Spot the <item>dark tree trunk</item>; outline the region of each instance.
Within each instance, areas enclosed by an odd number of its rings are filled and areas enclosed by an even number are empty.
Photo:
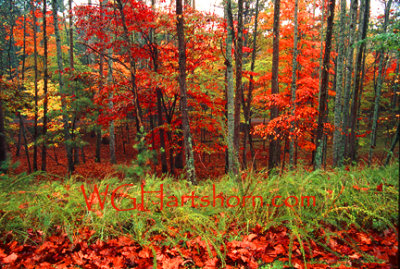
[[[354,162],[356,159],[357,141],[356,137],[358,117],[358,110],[360,98],[360,90],[362,81],[360,72],[364,69],[362,64],[363,56],[365,53],[366,46],[365,42],[362,42],[358,49],[356,58],[355,75],[355,79],[353,95],[353,100],[351,110],[350,134],[349,143],[349,156]],[[365,39],[367,34],[369,18],[370,14],[370,0],[362,0],[361,6],[363,10],[361,14],[363,16],[359,40],[360,41]],[[365,3],[365,5],[362,4]]]
[[[34,142],[33,149],[33,170],[36,171],[38,170],[38,161],[37,163],[38,155],[37,147],[38,131],[38,64],[37,60],[38,56],[37,43],[37,19],[35,15],[35,11],[36,9],[34,5],[34,1],[31,1],[31,5],[33,24],[33,30],[34,52],[34,90],[35,94],[34,99],[34,125],[33,144]]]
[[[22,136],[24,140],[24,144],[25,154],[27,159],[28,167],[28,172],[31,173],[32,167],[31,169],[31,164],[29,154],[28,144],[27,140],[25,127],[24,124],[23,119],[20,113],[18,113],[18,115],[20,123],[21,130]]]
[[[331,46],[333,30],[333,24],[335,4],[335,0],[330,0],[328,7],[327,27],[326,32],[325,50],[324,53],[323,66],[320,89],[319,110],[318,121],[318,125],[316,135],[316,142],[317,148],[315,157],[314,168],[319,169],[323,163],[324,139],[324,123],[326,123],[327,113],[327,97],[329,74],[329,65]]]
[[[225,3],[225,12],[227,20],[227,26],[226,49],[226,59],[225,63],[226,67],[226,89],[227,111],[227,124],[228,128],[227,141],[227,154],[228,164],[227,166],[229,175],[233,176],[238,173],[239,166],[239,162],[237,153],[235,145],[235,114],[234,91],[233,77],[232,50],[232,44],[234,36],[233,19],[232,11],[231,0],[227,0]]]
[[[280,25],[280,0],[274,0],[274,12],[273,35],[273,51],[272,66],[271,89],[271,94],[279,94],[279,83],[278,79],[279,71],[279,41],[280,29],[279,31]],[[279,140],[275,137],[270,136],[270,140],[269,155],[269,160],[268,167],[270,170],[278,166],[280,159],[280,145]],[[271,109],[271,120],[278,117],[279,113],[278,109],[275,105]]]
[[[370,147],[368,159],[368,165],[371,165],[372,161],[373,151],[376,145],[376,140],[378,125],[377,126],[379,111],[379,106],[381,94],[382,86],[383,88],[384,73],[386,58],[385,53],[382,48],[379,52],[379,68],[378,79],[376,88],[376,92],[374,105],[373,110],[372,129],[370,143]],[[390,7],[391,9],[392,0],[389,0],[385,9],[385,18],[383,26],[383,31],[384,35],[387,31],[387,28],[389,23]]]
[[[47,31],[47,19],[46,21],[47,5],[46,0],[44,0],[43,3],[43,33],[44,55],[44,63],[43,65],[44,73],[43,77],[44,81],[44,92],[43,115],[43,125],[42,134],[43,138],[42,155],[41,171],[46,171],[47,161],[47,125],[48,117],[47,119],[48,103],[48,63],[47,65],[48,58],[48,54]]]
[[[251,157],[253,171],[256,169],[256,165],[255,154],[251,132],[251,106],[253,95],[252,95],[254,88],[254,79],[253,74],[255,67],[256,56],[257,44],[258,18],[259,12],[259,0],[256,0],[255,13],[254,29],[253,36],[253,49],[251,57],[251,65],[250,69],[252,73],[250,75],[249,87],[247,99],[247,103],[244,99],[244,95],[242,95],[242,102],[244,111],[245,123],[245,128],[243,158],[243,164],[246,169],[247,167],[246,148],[246,137],[248,138],[249,142]]]
[[[243,0],[238,0],[238,12],[237,35],[237,39],[235,43],[235,51],[236,83],[236,87],[234,107],[234,151],[235,159],[239,161],[240,122],[241,102],[243,93],[242,82],[242,78],[243,44]]]
[[[184,20],[183,15],[182,0],[176,0],[177,30],[178,41],[179,59],[179,76],[180,96],[180,100],[182,116],[182,126],[183,130],[185,151],[187,175],[188,178],[192,183],[196,183],[196,176],[192,146],[192,139],[190,130],[190,126],[188,112],[187,96],[186,81],[186,48],[184,32]]]
[[[0,99],[0,171],[5,172],[7,172],[6,171],[5,167],[3,167],[5,160],[6,162],[7,156],[7,147],[5,131],[4,124],[4,117],[2,105],[2,101]]]
[[[59,91],[62,97],[65,94],[64,89],[64,83],[62,75],[63,67],[63,63],[61,45],[61,39],[59,29],[57,11],[58,13],[58,5],[56,0],[52,0],[53,17],[53,21],[55,32],[56,39],[57,59],[59,82]],[[72,148],[70,144],[70,139],[71,139],[69,130],[68,117],[66,110],[65,100],[61,99],[62,114],[63,128],[65,138],[64,139],[66,150],[68,165],[68,172],[71,173],[74,171],[74,165],[72,153]]]

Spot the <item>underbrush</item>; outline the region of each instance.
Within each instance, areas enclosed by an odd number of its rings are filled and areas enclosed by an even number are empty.
[[[38,183],[34,179],[36,175],[2,175],[0,181],[0,229],[3,241],[17,240],[26,243],[39,244],[48,237],[57,233],[66,233],[72,242],[79,234],[88,227],[95,232],[90,238],[91,242],[127,235],[143,246],[153,244],[157,237],[160,245],[184,246],[185,242],[199,236],[209,246],[215,250],[222,262],[226,259],[226,251],[219,247],[248,235],[256,230],[261,234],[273,228],[284,226],[290,231],[290,245],[295,241],[299,244],[303,257],[307,256],[305,245],[312,240],[325,249],[330,249],[329,238],[337,236],[336,232],[354,228],[361,231],[371,230],[382,231],[389,229],[397,230],[393,223],[398,223],[399,172],[398,163],[385,168],[381,167],[358,169],[308,172],[301,168],[285,174],[268,177],[266,173],[248,174],[241,174],[241,187],[236,180],[225,177],[215,182],[210,180],[194,185],[187,181],[168,178],[161,179],[150,176],[140,179],[127,177],[122,181],[116,178],[109,178],[99,181],[72,177],[61,181],[45,181]],[[160,193],[144,193],[145,208],[141,204],[141,186],[143,182],[145,191],[160,191],[162,183],[164,198],[163,210],[160,207]],[[87,204],[96,184],[101,200],[107,195],[102,210],[98,198],[94,195],[92,210],[88,211]],[[111,202],[112,191],[124,184],[132,184],[121,188],[115,192],[114,206],[123,209],[133,208],[133,198],[136,198],[136,209],[128,211],[116,211]],[[277,207],[270,205],[275,196],[281,196],[275,203],[281,205],[287,197],[294,196],[286,201],[291,205],[298,199],[298,205]],[[241,206],[228,207],[226,203],[227,199],[237,195]],[[191,197],[182,207],[182,196],[189,196],[193,193],[200,198],[193,198],[197,207],[192,207]],[[343,237],[342,242],[356,249],[358,245],[349,238]],[[198,206],[205,203],[200,197],[209,196],[210,205],[202,207]],[[309,206],[301,197],[315,197],[315,207],[311,198]],[[213,194],[224,198],[224,206],[221,206],[221,199],[217,198],[213,207]],[[175,207],[169,207],[174,201],[171,196],[177,197],[179,205]],[[248,198],[243,205],[243,196],[261,196],[263,201],[259,198]],[[237,198],[230,198],[230,205],[236,204]],[[375,258],[365,255],[366,260],[373,262]],[[83,197],[82,185],[88,200]]]

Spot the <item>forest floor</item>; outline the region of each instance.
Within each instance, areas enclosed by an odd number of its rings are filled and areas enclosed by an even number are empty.
[[[264,170],[258,171],[248,185],[264,193],[280,189],[282,195],[309,188],[309,192],[318,190],[324,202],[313,211],[295,212],[288,210],[257,211],[246,213],[224,209],[206,212],[178,211],[163,213],[155,209],[151,212],[140,212],[136,215],[113,215],[100,211],[87,211],[79,187],[81,183],[91,181],[100,184],[116,184],[130,181],[108,161],[109,151],[108,145],[102,145],[101,163],[94,162],[95,138],[87,136],[88,145],[84,147],[85,163],[81,159],[71,180],[65,179],[66,169],[65,149],[61,147],[48,149],[48,174],[39,174],[32,178],[20,173],[28,171],[28,163],[22,147],[19,158],[15,156],[15,148],[12,148],[13,160],[18,160],[18,164],[4,180],[0,198],[0,234],[0,265],[5,268],[218,268],[398,268],[398,193],[398,168],[364,170],[365,161],[356,166],[340,170],[329,169],[321,174],[322,181],[309,186],[304,183],[311,174],[310,154],[300,155],[301,169],[279,179],[278,183],[265,183],[267,177]],[[218,154],[195,154],[197,172],[200,179],[211,179],[222,188],[223,194],[231,183],[224,177],[225,157],[223,152]],[[135,151],[130,144],[117,144],[117,163],[129,165],[135,157]],[[187,190],[187,186],[176,179],[185,172],[176,168],[175,178],[163,177],[175,187],[174,191]],[[257,165],[264,168],[267,164],[266,151],[257,150]],[[387,154],[379,149],[375,155],[375,163],[381,164]],[[160,165],[153,166],[153,173],[161,177]],[[204,180],[199,190],[209,189],[208,183]],[[154,184],[146,175],[146,184]],[[282,188],[289,185],[291,189]],[[245,172],[241,178],[247,177]],[[263,143],[259,142],[260,149]]]

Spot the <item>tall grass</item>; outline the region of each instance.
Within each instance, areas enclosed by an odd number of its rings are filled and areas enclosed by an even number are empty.
[[[12,235],[13,239],[26,242],[31,239],[30,233],[39,231],[43,239],[55,233],[66,232],[71,240],[85,227],[89,227],[95,231],[92,240],[99,239],[103,240],[122,235],[129,235],[141,245],[148,245],[156,234],[164,238],[162,245],[182,245],[190,238],[199,236],[212,248],[216,251],[222,261],[226,257],[220,247],[233,240],[240,240],[242,235],[249,234],[256,225],[261,226],[263,231],[279,226],[286,226],[291,232],[291,244],[295,239],[299,242],[302,253],[306,256],[304,245],[312,239],[327,249],[326,242],[336,229],[341,230],[354,226],[361,230],[368,229],[383,230],[389,228],[395,228],[393,223],[398,223],[399,173],[398,163],[385,168],[378,167],[361,169],[352,167],[350,171],[338,169],[330,172],[322,171],[308,172],[301,168],[283,175],[277,175],[270,177],[263,173],[243,175],[243,188],[247,196],[262,196],[264,203],[256,198],[254,206],[249,199],[245,206],[231,207],[221,207],[219,199],[216,206],[192,208],[190,199],[184,206],[169,208],[164,203],[164,209],[160,210],[156,193],[146,196],[146,211],[133,210],[120,212],[115,210],[110,203],[111,192],[123,184],[131,183],[134,185],[119,190],[140,202],[141,192],[140,181],[128,177],[122,181],[112,177],[99,181],[71,177],[60,181],[46,181],[38,183],[34,180],[34,175],[3,176],[0,180],[0,230],[4,241]],[[226,199],[231,196],[239,196],[238,183],[226,176],[217,181],[209,180],[193,186],[189,181],[166,178],[162,180],[153,176],[147,176],[140,180],[145,183],[145,191],[159,191],[162,183],[164,187],[165,203],[168,196],[177,196],[181,206],[181,197],[185,195],[210,196],[212,204],[213,183],[218,194],[222,193]],[[109,184],[108,196],[103,211],[98,204],[93,205],[93,212],[87,209],[81,186],[84,185],[87,194],[92,193],[95,183],[101,194]],[[267,206],[275,196],[283,196],[278,202],[283,203],[284,197],[295,196],[299,198],[299,205],[292,207],[279,207]],[[117,195],[115,201],[119,208],[132,208],[132,199]],[[316,206],[301,206],[300,201],[301,196],[316,196]],[[322,235],[317,231],[330,227]]]

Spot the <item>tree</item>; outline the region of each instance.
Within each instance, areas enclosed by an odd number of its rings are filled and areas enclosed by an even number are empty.
[[[344,48],[345,44],[346,6],[346,0],[341,0],[341,6],[339,26],[338,53],[336,60],[336,94],[335,98],[334,121],[334,125],[335,127],[333,137],[333,166],[341,166],[343,163],[344,147],[343,134],[343,118],[342,114],[343,108],[342,99],[343,87],[343,83],[344,63],[345,59],[344,55],[345,53]]]
[[[232,176],[236,174],[238,170],[238,163],[237,154],[235,154],[235,123],[234,90],[233,80],[232,49],[232,44],[234,35],[233,24],[232,7],[231,0],[226,0],[224,4],[225,4],[225,15],[227,19],[227,23],[226,25],[227,29],[226,44],[226,59],[225,63],[226,67],[227,93],[227,119],[228,131],[227,140],[228,162],[228,173]]]
[[[47,115],[48,109],[48,52],[47,29],[47,19],[46,21],[47,13],[47,0],[43,0],[43,40],[44,52],[43,67],[44,71],[43,75],[44,85],[44,92],[43,115],[43,125],[42,134],[43,138],[42,155],[42,159],[41,170],[46,171],[47,161],[47,125],[48,119]]]
[[[0,101],[0,171],[5,172],[3,165],[7,158],[7,147],[5,130],[4,125],[4,117],[2,103],[3,103],[1,99]],[[1,86],[0,88],[0,95],[3,90]],[[0,78],[1,80],[1,76]]]
[[[253,44],[251,56],[251,62],[249,82],[247,100],[244,99],[244,92],[242,95],[242,103],[244,112],[245,124],[245,133],[243,141],[243,164],[246,169],[247,167],[247,153],[246,155],[247,147],[247,137],[249,141],[252,163],[252,167],[255,171],[256,167],[255,153],[254,149],[251,131],[251,109],[253,97],[254,85],[254,78],[257,47],[257,39],[259,8],[259,0],[256,0],[255,11],[254,27],[253,36]]]
[[[190,125],[189,121],[187,100],[186,77],[186,48],[184,30],[184,20],[183,15],[182,0],[176,0],[176,11],[177,21],[176,23],[178,40],[179,60],[179,76],[180,98],[180,103],[182,114],[182,126],[183,130],[185,151],[186,163],[187,177],[192,183],[196,183],[196,174],[195,170],[193,153],[192,144],[192,139],[190,129]]]
[[[34,126],[33,143],[34,141],[33,150],[34,150],[33,155],[33,170],[36,171],[38,170],[37,159],[38,154],[37,150],[38,128],[38,63],[37,34],[37,23],[35,3],[34,0],[31,0],[30,4],[31,6],[31,10],[33,22],[33,31],[34,53],[34,106]]]
[[[350,13],[349,38],[347,53],[346,76],[345,80],[344,97],[343,104],[344,102],[343,119],[343,137],[342,141],[344,141],[343,145],[344,151],[344,155],[348,157],[349,149],[349,122],[351,89],[352,81],[353,67],[354,49],[353,47],[355,42],[356,36],[356,28],[358,8],[358,0],[351,0]]]
[[[136,81],[136,65],[135,60],[130,49],[128,51],[129,67],[131,79],[130,77],[132,90],[135,108],[137,124],[137,131],[140,136],[144,130],[142,130],[143,126],[142,114],[141,107],[139,101],[138,91]],[[128,47],[131,47],[131,40],[128,29],[125,16],[122,0],[117,0],[117,6],[119,10],[122,25],[123,29],[123,37]]]
[[[234,106],[235,104],[234,119],[234,149],[235,159],[239,160],[239,152],[240,130],[240,123],[241,105],[241,101],[243,94],[243,89],[242,80],[243,72],[242,68],[243,62],[243,0],[238,0],[238,12],[237,33],[237,37],[235,40],[235,57],[236,79],[236,86],[235,99]],[[238,169],[239,167],[235,168]]]
[[[298,0],[295,0],[294,24],[294,43],[293,47],[292,74],[291,92],[292,110],[292,115],[294,118],[296,107],[296,99],[297,77],[297,67],[298,61],[297,63],[298,49]],[[294,139],[292,139],[290,143],[290,165],[293,166],[294,162],[294,152],[295,148]],[[292,126],[292,133],[295,126]],[[292,125],[294,125],[293,122]]]
[[[355,74],[353,96],[352,98],[353,100],[351,108],[350,136],[349,141],[349,156],[354,162],[356,159],[357,141],[356,136],[358,117],[359,112],[360,96],[360,91],[362,82],[361,77],[361,73],[364,68],[362,61],[365,56],[366,50],[366,43],[362,41],[358,48],[356,57]],[[359,29],[359,41],[365,40],[367,33],[369,21],[370,11],[370,0],[362,0],[361,5],[361,10],[360,18],[362,15],[362,20]]]
[[[59,83],[59,92],[61,96],[65,95],[64,88],[64,83],[62,74],[64,70],[61,46],[61,40],[58,21],[58,7],[57,0],[52,0],[53,17],[53,21],[55,33],[56,40],[57,58],[58,73]],[[61,105],[63,113],[62,114],[63,128],[65,140],[64,139],[66,151],[68,164],[68,170],[71,174],[74,170],[74,165],[72,152],[72,148],[70,144],[70,138],[71,140],[68,121],[68,116],[66,113],[66,107],[64,99],[62,97],[61,101]]]
[[[324,140],[324,124],[326,123],[327,111],[327,102],[329,70],[329,64],[331,47],[334,19],[335,4],[335,0],[330,0],[328,6],[328,10],[327,25],[325,43],[324,57],[323,61],[321,82],[320,89],[319,108],[318,123],[316,135],[316,146],[317,146],[314,165],[316,169],[320,168],[323,162]]]
[[[278,79],[279,67],[279,38],[280,32],[279,34],[280,20],[280,0],[274,0],[274,7],[273,38],[273,53],[272,66],[271,89],[271,94],[279,94],[279,83]],[[270,136],[269,159],[268,168],[272,169],[278,165],[280,160],[280,144],[277,136]],[[278,108],[274,105],[271,109],[271,120],[278,117],[279,113]]]
[[[376,88],[376,92],[374,105],[373,110],[372,129],[370,141],[370,147],[368,159],[368,165],[371,165],[372,159],[373,151],[376,145],[377,128],[378,128],[377,124],[378,120],[379,108],[381,94],[383,82],[385,61],[385,52],[383,46],[379,51],[379,64],[378,79]],[[383,28],[383,34],[387,33],[387,29],[389,22],[389,17],[392,0],[389,0],[386,6],[385,10],[385,14]]]

